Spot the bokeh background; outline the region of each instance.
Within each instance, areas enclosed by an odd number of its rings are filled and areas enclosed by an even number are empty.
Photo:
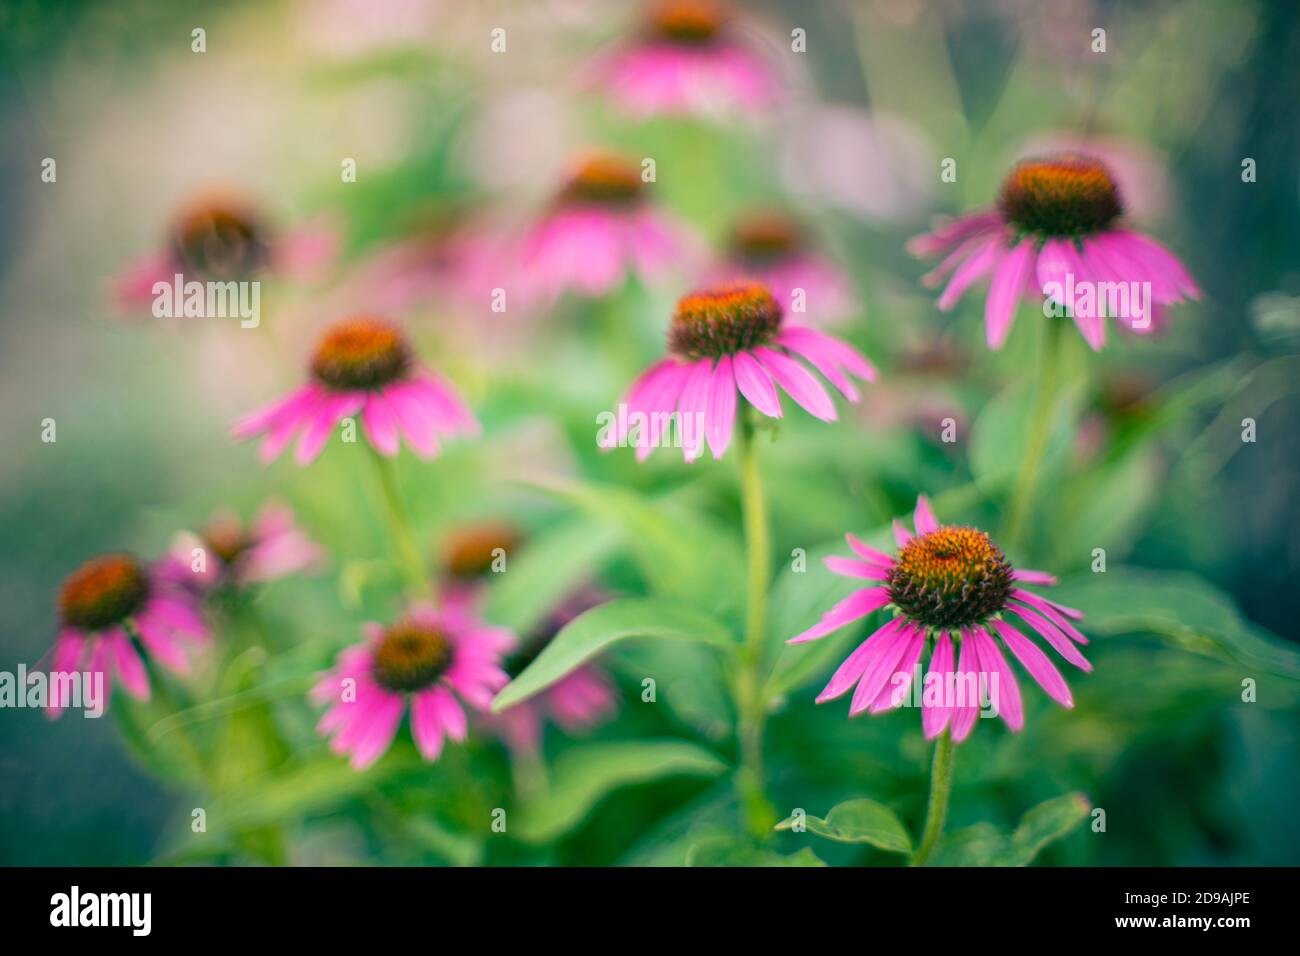
[[[192,728],[222,762],[214,794],[144,733],[162,714],[118,699],[103,721],[0,710],[0,863],[136,864],[151,861],[349,863],[680,863],[693,840],[736,829],[737,809],[726,777],[698,770],[643,781],[634,774],[529,810],[543,838],[494,840],[479,833],[490,807],[515,806],[507,755],[485,734],[426,769],[401,745],[370,775],[354,775],[313,737],[313,711],[293,688],[393,604],[384,522],[356,449],[336,444],[309,470],[284,460],[268,468],[228,437],[229,420],[293,385],[317,329],[357,301],[356,280],[373,257],[447,209],[475,208],[508,224],[543,204],[577,149],[599,143],[657,160],[656,201],[716,244],[741,210],[774,203],[793,210],[850,277],[860,306],[837,327],[881,366],[882,380],[832,428],[795,415],[764,451],[779,559],[802,547],[812,556],[808,575],[779,574],[772,602],[777,640],[811,623],[837,586],[815,561],[846,528],[870,533],[929,491],[946,518],[998,526],[1020,439],[1040,328],[1025,308],[1003,353],[986,352],[978,297],[941,316],[903,244],[939,214],[985,206],[1014,158],[1068,136],[1091,136],[1127,151],[1143,178],[1130,212],[1185,261],[1205,292],[1156,339],[1117,336],[1099,357],[1070,341],[1066,422],[1056,439],[1036,537],[1021,557],[1063,573],[1062,598],[1089,611],[1095,673],[1075,679],[1076,709],[1051,709],[1034,689],[1024,734],[983,725],[960,754],[952,823],[1013,823],[1035,803],[1075,788],[1108,813],[1106,834],[1080,829],[1044,854],[1043,862],[1086,864],[1293,864],[1300,860],[1300,653],[1297,345],[1300,341],[1300,19],[1293,1],[745,3],[758,42],[781,63],[788,99],[760,116],[636,119],[574,82],[580,63],[637,23],[635,3],[465,3],[407,0],[166,4],[7,0],[0,14],[0,669],[35,665],[51,646],[60,580],[89,555],[122,547],[153,555],[223,505],[249,515],[268,496],[287,501],[333,556],[328,574],[281,583],[258,596],[265,652],[244,662],[278,749],[252,777],[238,763],[270,735],[215,717]],[[693,279],[687,263],[680,281],[515,317],[435,296],[397,316],[482,415],[485,434],[428,465],[403,454],[398,473],[429,551],[459,522],[505,517],[528,532],[515,572],[596,577],[615,594],[659,588],[640,522],[676,529],[698,600],[725,615],[738,598],[726,574],[739,547],[734,463],[596,453],[594,420],[658,352],[672,304]],[[168,323],[120,313],[111,284],[131,260],[157,247],[178,204],[213,182],[240,188],[283,230],[319,223],[339,237],[339,254],[311,282],[266,282],[258,330],[215,319]],[[914,823],[922,814],[928,751],[913,713],[847,721],[843,705],[813,706],[834,654],[795,665],[767,740],[773,802],[819,814],[847,796],[870,795]],[[731,712],[711,662],[676,649],[630,644],[607,661],[627,695],[620,716],[585,742],[550,734],[546,756],[642,739],[680,739],[731,760]],[[191,807],[235,807],[242,839],[190,840]],[[506,574],[492,607],[508,623],[531,583]],[[817,851],[835,863],[891,861],[875,851],[826,845]],[[181,689],[197,701],[229,694],[222,673]],[[639,704],[640,677],[655,674],[661,702]],[[489,30],[507,29],[508,52],[490,53]],[[789,30],[807,30],[807,53],[789,53]],[[1088,572],[1095,547],[1107,549],[1107,574]],[[340,182],[342,158],[357,159],[358,182]],[[943,418],[958,421],[958,442],[939,441]],[[942,158],[957,159],[957,182],[940,182]],[[1089,51],[1093,28],[1107,29],[1106,53]],[[206,29],[207,53],[191,53],[192,28]],[[40,181],[43,158],[57,159],[57,183]],[[1242,679],[1257,681],[1257,703],[1241,702]],[[39,440],[44,418],[57,421],[57,442]],[[1257,442],[1240,441],[1245,417],[1257,421]]]

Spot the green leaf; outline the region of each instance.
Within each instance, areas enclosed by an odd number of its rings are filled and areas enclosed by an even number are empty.
[[[713,618],[692,609],[653,599],[619,599],[586,611],[571,621],[549,642],[538,656],[520,675],[498,694],[493,703],[493,712],[499,712],[532,696],[566,675],[613,643],[628,638],[645,637],[692,641],[732,650],[737,646],[730,632]]]
[[[572,748],[561,755],[552,769],[550,786],[546,793],[523,806],[517,813],[511,831],[525,842],[544,843],[563,835],[580,823],[600,800],[618,788],[674,776],[717,776],[727,768],[717,756],[689,742],[678,740],[645,740],[608,743],[591,743]]]
[[[711,518],[661,501],[652,502],[625,488],[567,482],[563,483],[535,483],[540,489],[561,498],[599,522],[620,530],[631,555],[652,591],[660,596],[676,598],[718,614],[736,607],[738,596],[743,595],[743,553],[735,532]]]
[[[1073,792],[1045,801],[1027,812],[1014,832],[1009,833],[990,823],[982,823],[949,833],[943,837],[930,865],[955,866],[1026,866],[1050,843],[1065,836],[1088,816],[1092,806],[1081,793]]]
[[[834,806],[824,819],[810,815],[806,815],[805,824],[808,831],[836,842],[855,844],[865,843],[889,852],[908,854],[912,852],[912,843],[906,827],[893,811],[874,800],[858,798]],[[797,822],[797,817],[791,816],[775,826],[779,830],[791,830]]]
[[[527,633],[537,626],[556,605],[592,578],[619,543],[620,537],[616,529],[590,519],[576,519],[547,530],[526,542],[510,560],[505,572],[494,576],[488,595],[484,616],[487,620],[520,633]]]
[[[1085,634],[1149,633],[1165,638],[1178,647],[1222,659],[1226,658],[1294,679],[1300,678],[1300,651],[1242,617],[1228,595],[1196,575],[1180,571],[1161,571],[1115,565],[1103,573],[1086,572],[1064,579],[1050,597],[1085,612],[1080,626]]]
[[[686,865],[692,867],[822,867],[827,865],[810,849],[806,847],[791,855],[782,855],[768,849],[738,840],[734,835],[705,838],[691,847],[686,856]]]

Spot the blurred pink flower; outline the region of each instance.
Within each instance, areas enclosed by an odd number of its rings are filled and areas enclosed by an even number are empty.
[[[159,282],[171,284],[178,273],[188,281],[250,281],[266,274],[305,281],[316,278],[337,255],[340,241],[336,227],[322,219],[290,232],[275,234],[267,225],[263,216],[247,199],[229,190],[213,189],[194,197],[180,210],[169,231],[165,247],[142,256],[128,264],[114,281],[114,296],[119,309],[135,313],[155,300],[154,285]]]
[[[1023,728],[1024,714],[1017,680],[999,649],[998,638],[1050,697],[1067,708],[1074,704],[1067,684],[1042,650],[1008,622],[1012,615],[1036,632],[1065,659],[1086,672],[1093,668],[1075,646],[1088,641],[1068,620],[1083,614],[1023,589],[1025,584],[1054,585],[1057,579],[1042,571],[1015,571],[986,533],[970,527],[940,526],[926,497],[919,495],[913,519],[915,536],[894,520],[898,552],[892,556],[868,546],[850,533],[846,538],[856,558],[830,557],[824,561],[831,572],[876,583],[858,590],[824,614],[820,622],[787,642],[793,644],[817,640],[880,609],[892,609],[895,615],[871,634],[840,666],[817,698],[818,704],[841,696],[856,686],[850,708],[850,717],[869,710],[873,715],[899,707],[908,699],[922,657],[933,637],[934,645],[920,698],[925,736],[932,739],[948,727],[954,741],[962,742],[975,726],[984,693],[1012,732]],[[960,653],[954,670],[954,641]]]
[[[782,326],[783,311],[766,286],[750,281],[701,290],[679,300],[668,335],[671,356],[651,366],[632,384],[624,400],[626,413],[601,440],[606,448],[633,442],[642,461],[666,438],[670,416],[678,414],[677,437],[688,463],[701,456],[706,442],[715,459],[723,456],[733,436],[738,393],[761,413],[774,419],[783,416],[776,385],[812,415],[824,421],[836,420],[835,405],[824,387],[794,356],[803,358],[831,382],[847,400],[857,401],[860,396],[849,375],[872,381],[877,373],[866,359],[848,344],[808,327]]]
[[[1124,208],[1114,177],[1102,162],[1090,157],[1068,155],[1019,163],[1004,181],[996,209],[961,217],[907,243],[910,251],[920,257],[947,256],[923,281],[932,287],[949,280],[937,303],[940,310],[948,312],[975,281],[992,277],[984,311],[989,348],[999,349],[1004,343],[1021,298],[1038,304],[1045,298],[1069,313],[1089,346],[1098,351],[1105,342],[1105,320],[1110,312],[1135,333],[1149,333],[1163,326],[1166,306],[1200,296],[1199,288],[1175,256],[1150,237],[1116,226]],[[1101,291],[1108,286],[1124,292],[1128,307],[1111,308]],[[1151,302],[1127,294],[1130,288],[1148,284]]]
[[[367,315],[336,322],[320,341],[311,363],[311,382],[283,398],[239,420],[233,426],[234,437],[243,440],[265,434],[260,455],[265,462],[275,458],[301,433],[294,458],[302,466],[318,457],[338,422],[360,414],[371,445],[383,455],[396,456],[402,436],[418,456],[430,459],[438,454],[440,437],[458,433],[478,433],[478,421],[449,383],[418,363],[405,336],[393,325]]]
[[[857,304],[851,282],[839,267],[815,247],[800,224],[781,210],[764,209],[752,211],[738,219],[733,225],[724,257],[707,278],[709,285],[750,278],[758,279],[768,287],[786,314],[795,314],[812,324],[840,320],[855,312]]]
[[[632,114],[689,113],[719,114],[739,108],[751,112],[771,106],[780,97],[780,78],[776,70],[745,35],[729,4],[714,0],[661,0],[650,5],[648,17],[638,37],[624,40],[597,54],[585,69],[585,80],[589,86],[600,87]]]
[[[61,625],[51,656],[50,675],[86,672],[102,675],[105,708],[111,691],[110,667],[128,693],[141,701],[150,697],[148,673],[138,647],[174,672],[184,675],[190,672],[189,648],[208,639],[209,633],[191,593],[170,584],[165,576],[154,572],[128,553],[111,553],[89,560],[65,579],[59,599]],[[70,702],[63,699],[61,682],[51,679],[47,713],[55,718]]]
[[[840,209],[862,220],[873,222],[895,222],[911,218],[923,208],[934,190],[935,152],[921,131],[905,119],[888,114],[835,105],[810,106],[784,116],[780,138],[779,159],[783,185],[791,195]]]
[[[347,754],[354,769],[365,770],[388,750],[409,704],[411,732],[417,748],[425,761],[437,761],[447,737],[461,743],[468,734],[468,720],[462,702],[486,712],[494,694],[509,680],[501,665],[501,655],[515,640],[508,632],[487,626],[463,613],[422,603],[412,605],[402,619],[386,627],[374,623],[363,626],[366,640],[341,652],[334,667],[311,691],[312,702],[329,706],[316,728],[321,735],[331,738],[330,747],[337,754]]]
[[[199,533],[184,531],[177,533],[166,563],[166,573],[177,583],[205,593],[224,585],[240,587],[274,580],[319,567],[324,557],[324,550],[296,525],[293,513],[287,506],[269,502],[248,526],[234,512],[226,511],[215,514]],[[195,552],[201,552],[204,561],[199,569],[195,569]]]
[[[526,230],[519,245],[516,264],[522,296],[529,305],[548,305],[568,290],[586,297],[599,297],[617,290],[630,274],[652,283],[664,278],[695,242],[686,229],[650,206],[638,166],[611,154],[595,154],[582,160],[550,207]]]

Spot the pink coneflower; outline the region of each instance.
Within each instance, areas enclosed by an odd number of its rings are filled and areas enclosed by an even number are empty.
[[[331,705],[318,724],[318,733],[331,738],[330,748],[337,754],[349,754],[351,765],[359,771],[371,765],[389,748],[409,702],[412,738],[426,761],[437,761],[447,736],[458,742],[465,740],[469,725],[461,700],[479,710],[487,710],[495,692],[509,680],[501,666],[501,655],[513,642],[512,634],[491,628],[463,614],[422,603],[413,605],[402,619],[386,627],[368,623],[364,628],[367,640],[340,653],[335,668],[310,691],[316,705]]]
[[[822,384],[796,357],[806,360],[850,401],[858,401],[859,393],[849,376],[872,381],[876,371],[861,354],[844,342],[810,328],[782,325],[783,311],[767,287],[757,282],[738,282],[692,293],[679,300],[668,332],[669,357],[651,366],[633,383],[624,401],[626,414],[602,440],[606,447],[632,442],[641,461],[668,436],[669,416],[678,412],[677,434],[687,462],[699,457],[706,442],[714,457],[720,459],[731,442],[737,411],[737,392],[762,414],[775,419],[783,416],[777,385],[807,411],[824,422],[837,419],[834,403]],[[645,417],[644,428],[636,420]]]
[[[335,426],[344,419],[360,414],[372,446],[385,456],[396,456],[402,436],[418,456],[431,459],[438,453],[440,437],[460,432],[477,433],[478,423],[451,385],[418,362],[405,336],[396,327],[375,317],[361,316],[335,323],[321,340],[310,363],[311,383],[235,423],[233,433],[240,440],[266,434],[260,453],[264,461],[273,460],[300,433],[294,459],[302,466],[319,456]]]
[[[188,646],[208,638],[208,630],[191,597],[182,589],[172,587],[129,553],[112,553],[89,560],[66,578],[59,599],[61,627],[52,652],[51,674],[85,671],[104,674],[105,706],[111,685],[110,667],[129,694],[142,701],[150,696],[148,675],[139,648],[176,673],[189,674]],[[56,716],[67,703],[59,699],[59,683],[52,680],[49,707],[50,716]]]
[[[759,280],[768,287],[786,314],[807,315],[810,321],[832,322],[849,314],[856,305],[850,281],[833,262],[814,247],[800,224],[780,210],[763,209],[746,214],[736,221],[729,236],[724,260],[716,271],[720,280],[734,280],[747,277]]]
[[[1045,298],[1069,312],[1088,344],[1096,351],[1105,343],[1105,318],[1111,314],[1135,332],[1146,333],[1161,326],[1166,306],[1200,296],[1198,287],[1175,256],[1150,237],[1119,227],[1124,208],[1114,175],[1099,160],[1081,155],[1064,155],[1019,163],[1003,182],[996,210],[966,216],[908,242],[910,252],[924,258],[947,253],[945,259],[924,280],[930,286],[949,279],[937,305],[948,312],[974,282],[992,277],[984,311],[989,347],[999,349],[1007,337],[1017,304],[1024,297],[1037,304]],[[1129,293],[1150,289],[1150,302]]]
[[[623,42],[595,57],[588,70],[590,85],[599,86],[628,110],[637,115],[699,113],[715,114],[737,108],[753,111],[765,108],[778,99],[779,79],[775,70],[741,34],[729,5],[715,0],[663,0],[653,4],[642,33],[630,42]]]
[[[324,550],[297,525],[292,511],[284,505],[267,504],[250,524],[245,524],[234,512],[224,511],[217,514],[196,534],[185,530],[176,535],[167,563],[167,573],[178,583],[206,592],[223,586],[240,587],[273,580],[311,569],[319,565],[324,556]]]
[[[855,592],[824,615],[820,622],[787,643],[813,641],[880,609],[890,608],[894,616],[880,627],[845,660],[817,698],[818,703],[837,698],[854,688],[850,716],[869,710],[873,715],[898,707],[911,695],[914,672],[928,647],[931,651],[921,699],[923,730],[929,739],[949,728],[953,741],[960,742],[971,732],[981,708],[980,693],[985,691],[1008,727],[1015,732],[1024,726],[1019,685],[999,646],[1003,644],[1050,697],[1068,708],[1074,704],[1065,680],[1041,649],[1010,623],[1013,617],[1039,634],[1063,658],[1086,672],[1092,667],[1075,646],[1088,640],[1069,620],[1082,618],[1082,613],[1039,596],[1025,588],[1025,584],[1052,585],[1057,579],[1042,571],[1016,571],[986,533],[975,528],[939,525],[925,496],[919,496],[913,518],[915,536],[897,521],[893,522],[898,551],[892,556],[871,548],[851,534],[846,536],[856,558],[830,557],[825,562],[834,573],[878,582]]]
[[[178,213],[169,230],[164,247],[131,262],[115,281],[117,303],[125,309],[146,306],[155,298],[154,285],[158,282],[172,283],[177,273],[188,281],[229,281],[252,280],[268,274],[308,279],[338,253],[338,237],[334,229],[318,222],[298,230],[277,234],[268,227],[265,216],[244,196],[219,188],[193,197]]]
[[[568,290],[585,297],[599,297],[616,290],[633,273],[648,282],[655,282],[668,273],[693,242],[688,232],[650,205],[638,166],[613,154],[595,154],[581,161],[546,212],[523,234],[518,255],[519,276],[524,297],[530,303],[550,303]]]

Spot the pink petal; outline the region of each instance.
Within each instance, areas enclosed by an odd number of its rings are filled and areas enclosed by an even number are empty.
[[[787,640],[788,644],[806,643],[824,636],[853,621],[872,613],[888,604],[890,599],[886,588],[865,588],[855,592],[837,604],[829,611],[825,613],[819,623],[796,636]]]
[[[937,530],[939,526],[928,499],[923,495],[919,494],[913,518],[913,525],[918,535],[925,535]]]
[[[748,352],[737,352],[733,358],[733,371],[739,391],[753,406],[766,416],[773,418],[783,417],[776,389],[768,372]]]
[[[772,377],[797,403],[811,414],[824,421],[835,421],[837,416],[833,402],[825,389],[816,378],[801,365],[786,355],[764,347],[754,349],[755,356]]]
[[[1048,695],[1066,707],[1073,707],[1072,697],[1067,685],[1057,669],[1039,648],[1006,621],[994,620],[993,624],[1001,637],[1013,654]]]
[[[1002,348],[1009,331],[1021,296],[1035,263],[1034,248],[1032,241],[1024,240],[1002,259],[994,273],[985,305],[986,334],[989,347],[995,350]]]
[[[947,689],[950,683],[950,677],[953,673],[953,649],[950,637],[946,631],[938,637],[923,686],[922,703],[922,725],[926,739],[932,739],[938,736],[948,724],[951,712],[947,695]],[[937,683],[938,704],[926,704],[927,695]]]
[[[992,702],[1008,727],[1013,731],[1022,730],[1024,723],[1023,707],[1017,680],[994,641],[982,627],[972,630],[971,635],[976,643],[979,657],[987,673],[997,675],[997,696],[990,694]]]
[[[709,389],[707,415],[707,437],[709,446],[715,459],[721,458],[731,441],[736,413],[736,387],[730,356],[723,356],[713,371]]]

